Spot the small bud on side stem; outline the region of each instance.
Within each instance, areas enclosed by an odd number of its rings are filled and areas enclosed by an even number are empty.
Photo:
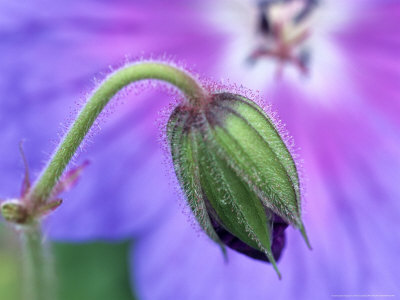
[[[1,203],[1,214],[4,218],[6,221],[17,224],[22,224],[26,222],[29,216],[27,208],[17,199],[10,199],[12,200],[7,200]]]

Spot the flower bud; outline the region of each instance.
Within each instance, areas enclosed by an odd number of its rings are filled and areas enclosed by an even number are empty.
[[[12,200],[7,200],[1,204],[1,214],[4,218],[5,220],[9,222],[18,224],[22,224],[26,222],[29,216],[28,212],[25,206],[17,199],[10,199]]]
[[[193,108],[182,105],[175,109],[168,122],[167,133],[176,174],[190,207],[203,230],[225,251],[225,245],[251,257],[271,262],[279,275],[276,262],[280,255],[285,242],[284,229],[290,224],[300,229],[308,244],[301,218],[300,200],[301,196],[299,179],[295,163],[288,149],[268,115],[252,101],[239,95],[228,93],[214,94],[201,108]]]

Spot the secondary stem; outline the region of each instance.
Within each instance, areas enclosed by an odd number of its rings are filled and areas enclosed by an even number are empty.
[[[23,265],[24,278],[23,295],[24,299],[35,300],[54,300],[54,286],[52,283],[52,258],[47,254],[49,254],[45,247],[46,246],[42,240],[40,228],[38,224],[33,224],[28,227],[24,228],[22,233]]]
[[[82,110],[57,149],[55,154],[50,161],[34,186],[28,198],[32,200],[35,205],[39,205],[46,201],[50,195],[53,188],[80,144],[100,113],[113,96],[124,87],[136,81],[147,79],[156,79],[165,81],[175,86],[181,91],[192,106],[197,106],[201,104],[201,100],[206,96],[205,92],[191,76],[184,72],[174,67],[165,64],[157,63],[142,63],[128,66],[116,71],[107,78],[92,95]]]

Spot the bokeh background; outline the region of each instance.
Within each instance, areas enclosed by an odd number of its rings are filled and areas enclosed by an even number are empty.
[[[53,244],[59,299],[330,299],[344,295],[348,298],[371,295],[376,299],[400,296],[400,237],[398,233],[400,226],[400,0],[333,1],[159,0],[18,1],[0,0],[0,199],[18,197],[24,170],[17,146],[22,139],[32,175],[36,177],[90,91],[112,70],[128,62],[152,58],[175,62],[192,70],[200,76],[218,82],[222,79],[258,91],[267,104],[272,104],[293,138],[299,159],[303,160],[304,218],[314,250],[308,251],[297,230],[287,230],[287,244],[279,264],[284,280],[278,281],[271,266],[228,250],[229,264],[225,264],[218,248],[197,229],[177,190],[164,152],[163,131],[171,96],[149,84],[119,96],[102,116],[72,165],[79,165],[88,158],[90,162],[77,186],[63,196],[64,204],[44,221],[45,238]],[[0,226],[0,298],[13,300],[21,297],[21,258],[15,231],[1,219]],[[298,43],[290,44],[293,57],[300,60],[306,72],[295,63],[285,61],[281,67],[275,56],[268,55],[255,58],[253,54],[267,45],[276,45],[276,37],[266,34],[261,22],[265,16],[272,26],[274,18],[290,23],[294,31],[306,29],[310,35]],[[269,14],[267,6],[283,7],[277,17]],[[299,7],[308,8],[301,20],[293,22]]]

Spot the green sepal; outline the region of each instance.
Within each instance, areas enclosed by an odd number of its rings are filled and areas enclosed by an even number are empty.
[[[222,148],[223,156],[231,160],[230,164],[241,177],[247,182],[249,186],[260,198],[264,205],[300,230],[307,244],[311,248],[301,217],[301,201],[300,184],[296,165],[291,154],[269,116],[264,113],[255,103],[246,98],[234,95],[227,97],[222,96],[213,113],[225,116],[215,127],[215,138]]]
[[[224,111],[224,120],[215,127],[215,138],[225,154],[224,156],[230,159],[230,163],[234,168],[248,183],[256,192],[260,197],[264,204],[290,223],[296,225],[302,223],[298,211],[298,202],[296,192],[294,186],[286,169],[278,155],[273,150],[269,144],[268,138],[263,138],[263,135],[253,126],[266,127],[271,126],[262,115],[257,116],[253,116],[253,120],[248,120],[247,115],[243,115],[235,110],[238,106],[242,110],[246,110],[250,106],[237,101],[231,101],[229,107],[219,107],[219,109]]]
[[[198,223],[207,235],[220,246],[223,256],[227,259],[226,247],[219,238],[212,225],[207,210],[203,192],[200,183],[200,179],[198,162],[197,147],[191,130],[185,130],[185,122],[187,121],[188,115],[181,113],[174,113],[170,118],[167,127],[167,132],[171,150],[175,171],[180,185],[183,190],[188,203]]]
[[[216,213],[217,217],[225,229],[248,245],[265,253],[272,264],[280,279],[281,275],[277,267],[276,262],[272,254],[271,243],[271,235],[272,231],[264,207],[256,194],[252,191],[247,186],[225,160],[215,155],[214,150],[209,141],[204,141],[211,134],[207,132],[196,132],[196,139],[198,146],[198,151],[200,167],[200,175],[201,185],[208,200]]]

